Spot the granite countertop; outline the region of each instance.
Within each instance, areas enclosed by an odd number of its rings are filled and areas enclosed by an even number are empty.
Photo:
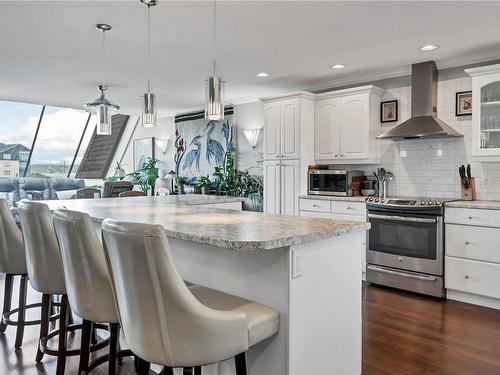
[[[461,200],[457,201],[454,201],[445,203],[445,207],[465,208],[478,209],[483,209],[500,210],[500,201],[490,201],[484,200],[468,201]]]
[[[108,218],[124,221],[158,224],[162,225],[169,237],[236,250],[266,250],[308,242],[369,229],[369,224],[360,222],[275,215],[197,206],[193,207],[195,198],[178,198],[192,203],[176,202],[169,197],[131,197],[133,198],[64,200],[56,201],[44,201],[52,211],[62,206],[68,209],[85,212],[98,222]],[[220,203],[227,202],[226,197],[214,197],[210,203]]]
[[[324,200],[333,201],[340,201],[359,202],[365,202],[365,201],[367,197],[361,196],[338,196],[318,195],[300,195],[299,198],[304,199]]]

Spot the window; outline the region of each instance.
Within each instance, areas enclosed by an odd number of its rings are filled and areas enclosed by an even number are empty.
[[[34,177],[67,177],[79,142],[87,121],[88,113],[83,110],[79,110],[55,107],[46,107],[44,115],[41,122],[39,132],[36,139],[31,158],[28,175]]]
[[[39,105],[0,101],[0,159],[7,160],[19,160],[19,170],[11,174],[18,175],[22,176],[27,165],[27,160],[43,106]]]

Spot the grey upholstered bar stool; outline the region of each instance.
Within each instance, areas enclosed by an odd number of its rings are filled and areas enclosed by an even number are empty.
[[[25,318],[26,309],[41,306],[41,303],[26,305],[27,297],[27,270],[25,252],[22,234],[14,219],[6,200],[0,197],[0,272],[6,274],[5,279],[4,299],[2,316],[0,326],[0,334],[4,333],[8,325],[13,325],[17,326],[15,345],[19,349],[22,345],[25,326],[39,324],[41,321],[26,321]],[[14,276],[20,276],[19,307],[15,309],[11,310],[12,292],[14,280]],[[9,317],[17,312],[18,320],[13,322]]]
[[[140,374],[149,374],[149,363],[161,364],[169,368],[184,367],[184,373],[191,373],[193,366],[197,374],[201,373],[201,366],[218,362],[235,356],[236,375],[246,375],[245,352],[251,347],[277,333],[279,324],[279,314],[274,310],[250,301],[215,290],[199,286],[187,287],[175,267],[166,234],[161,226],[135,223],[124,223],[106,218],[102,225],[105,252],[111,272],[116,300],[123,331],[132,351],[147,363],[140,368]]]
[[[87,214],[59,208],[54,214],[54,225],[59,242],[68,294],[69,301],[74,313],[83,319],[80,362],[78,375],[83,371],[87,374],[99,365],[109,360],[108,374],[112,375],[116,374],[117,360],[118,356],[132,356],[131,350],[119,351],[119,320],[112,289],[111,280],[103,248],[94,225],[90,218]],[[90,340],[92,323],[110,323],[110,341],[109,354],[95,359],[89,366]]]
[[[40,333],[39,350],[37,356],[37,362],[42,359],[43,353],[57,356],[57,364],[56,375],[63,375],[65,371],[66,357],[80,354],[80,349],[67,349],[67,333],[81,328],[81,325],[72,325],[71,312],[69,306],[61,256],[58,242],[54,228],[52,215],[47,205],[39,202],[23,200],[18,203],[18,208],[26,251],[26,260],[29,278],[33,288],[42,294],[42,319]],[[48,333],[49,321],[47,312],[52,295],[61,295],[59,322],[59,329]],[[46,345],[49,339],[58,336],[58,349],[51,349]],[[93,346],[93,350],[97,350],[107,345],[106,341]]]

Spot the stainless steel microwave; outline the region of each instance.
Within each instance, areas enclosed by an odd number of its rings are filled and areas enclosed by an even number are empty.
[[[351,184],[354,176],[361,176],[365,173],[361,171],[351,170],[309,170],[308,177],[308,193],[314,195],[350,196],[352,193]]]

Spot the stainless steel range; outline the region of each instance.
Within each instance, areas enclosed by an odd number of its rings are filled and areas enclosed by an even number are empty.
[[[444,205],[445,200],[441,199],[417,198],[391,198],[385,199],[367,198],[368,221],[371,225],[367,242],[367,269],[366,278],[368,282],[397,288],[438,297],[445,297],[443,277],[444,249],[444,227],[443,223]]]

